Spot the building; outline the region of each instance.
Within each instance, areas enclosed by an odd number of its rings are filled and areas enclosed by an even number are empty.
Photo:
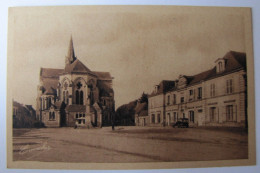
[[[150,120],[148,114],[148,106],[146,102],[142,103],[141,104],[138,100],[135,110],[135,125],[138,126],[145,126],[150,123]]]
[[[89,127],[100,127],[103,125],[107,125],[111,124],[111,119],[114,113],[114,92],[112,86],[112,78],[109,72],[102,72],[92,71],[88,68],[75,56],[72,37],[69,44],[67,56],[65,58],[65,69],[40,68],[40,83],[37,89],[38,94],[37,97],[37,117],[43,122],[46,127],[55,127],[68,126],[72,127],[77,126]]]
[[[13,127],[16,128],[29,128],[34,127],[35,119],[35,111],[32,105],[24,105],[16,101],[13,101],[12,106],[13,104]]]
[[[191,76],[180,75],[177,80],[169,81],[162,81],[149,96],[148,100],[149,100],[148,112],[150,119],[150,125],[155,126],[173,125],[179,118],[188,118],[190,126],[240,126],[247,127],[247,89],[246,54],[232,51],[230,51],[222,58],[217,59],[213,68],[195,75]]]

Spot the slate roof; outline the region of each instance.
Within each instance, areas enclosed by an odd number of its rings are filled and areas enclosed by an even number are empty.
[[[59,69],[45,68],[41,68],[40,73],[40,77],[43,78],[59,78],[59,77],[64,71],[63,69]]]
[[[57,91],[56,91],[59,81],[59,79],[57,78],[42,78],[42,80],[41,80],[43,85],[41,86],[43,86],[44,94],[47,95],[51,95],[56,94]]]
[[[214,67],[208,70],[197,74],[193,76],[182,76],[185,77],[187,80],[187,86],[185,87],[188,87],[195,84],[214,78],[228,74],[233,72],[237,70],[243,69],[246,70],[246,54],[242,52],[228,51],[230,52],[226,53],[224,57],[218,59],[224,59],[225,61],[225,69],[223,72],[219,73],[216,72],[216,67]],[[159,85],[159,89],[157,93],[151,92],[153,93],[148,96],[153,96],[169,91],[176,90],[177,88],[175,85],[178,80],[177,79],[175,83],[171,83],[171,81],[162,81]]]
[[[191,77],[193,78],[188,82],[188,86],[198,83],[202,81],[209,80],[209,79],[225,75],[239,69],[246,69],[246,55],[247,54],[238,52],[232,51],[228,52],[223,58],[225,61],[225,69],[223,72],[219,73],[216,72],[216,67],[215,67],[211,69],[195,75]]]
[[[174,88],[175,88],[175,83],[176,85],[175,81],[165,80],[163,80],[163,82],[162,80],[158,86],[159,87],[157,92],[153,91],[149,96],[149,97],[152,96],[158,95],[170,90]]]
[[[13,101],[13,106],[20,107],[24,106],[23,105],[16,101]]]
[[[62,69],[43,68],[41,68],[40,73],[40,79],[42,84],[43,90],[45,95],[52,95],[56,94],[56,91],[59,80],[59,77],[62,73],[63,75],[64,70]]]
[[[86,67],[80,60],[77,59],[71,64],[66,65],[64,72],[67,73],[74,73],[72,72],[81,73],[92,73],[91,70]]]

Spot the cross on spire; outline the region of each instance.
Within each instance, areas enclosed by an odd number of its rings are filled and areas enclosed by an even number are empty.
[[[68,55],[67,53],[66,60],[65,61],[66,65],[73,63],[76,59],[76,57],[74,51],[73,40],[71,35],[68,51]]]

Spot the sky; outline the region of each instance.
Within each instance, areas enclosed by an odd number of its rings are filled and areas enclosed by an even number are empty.
[[[139,98],[143,92],[151,93],[155,85],[162,80],[176,80],[180,74],[187,75],[193,75],[212,68],[216,59],[223,57],[230,50],[246,52],[243,8],[177,7],[146,7],[142,6],[122,7],[101,7],[87,7],[81,6],[63,7],[25,7],[13,8],[9,9],[8,50],[8,68],[12,68],[10,88],[12,89],[13,99],[24,104],[36,105],[37,87],[39,83],[39,73],[41,67],[50,68],[65,68],[65,57],[67,53],[71,34],[73,38],[74,47],[77,58],[93,71],[108,71],[114,77],[113,84],[116,107]]]

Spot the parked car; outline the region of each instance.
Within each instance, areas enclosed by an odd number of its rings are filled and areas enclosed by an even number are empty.
[[[180,128],[184,127],[188,128],[189,127],[189,123],[188,118],[182,118],[178,119],[178,120],[174,125],[173,123],[173,127],[177,127]]]

